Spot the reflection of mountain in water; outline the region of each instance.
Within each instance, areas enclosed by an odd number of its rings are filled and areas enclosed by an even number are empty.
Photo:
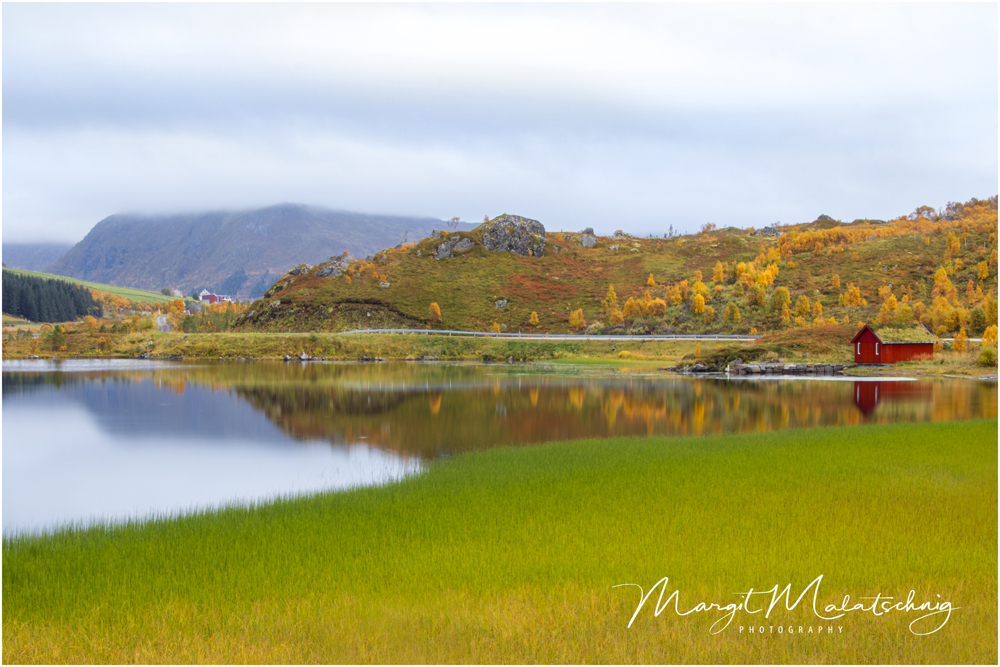
[[[65,395],[85,406],[108,432],[123,436],[154,431],[169,436],[249,439],[277,443],[295,440],[323,440],[336,445],[363,443],[407,456],[429,457],[490,447],[609,436],[682,435],[773,430],[793,427],[846,426],[865,422],[924,421],[996,417],[997,384],[957,380],[849,382],[791,380],[769,381],[734,381],[666,375],[634,375],[614,371],[590,372],[460,365],[257,364],[181,365],[160,371],[70,373],[4,373],[4,401],[27,391]]]
[[[278,443],[287,442],[287,437],[265,415],[244,401],[240,401],[233,390],[187,385],[184,391],[175,391],[170,386],[151,380],[138,380],[116,377],[97,380],[80,374],[47,373],[8,384],[9,375],[24,375],[4,373],[4,400],[9,400],[26,391],[32,393],[32,405],[38,405],[43,402],[75,402],[85,407],[102,429],[111,435],[127,438],[133,435],[207,439],[220,441],[233,440]]]

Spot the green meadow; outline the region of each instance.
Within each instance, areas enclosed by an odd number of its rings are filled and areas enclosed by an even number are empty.
[[[42,279],[58,280],[86,287],[90,289],[113,294],[132,301],[152,303],[168,303],[177,297],[164,296],[162,293],[91,282],[64,276],[20,269],[15,269],[5,267],[3,271],[10,271],[14,273]]]
[[[995,420],[828,428],[701,437],[588,440],[482,451],[431,464],[424,473],[386,486],[296,498],[133,524],[63,530],[48,535],[3,538],[3,656],[6,663],[211,662],[240,663],[565,663],[997,663],[997,424]],[[810,597],[791,612],[780,606],[767,620],[742,614],[718,635],[708,631],[722,613],[654,614],[655,594],[629,629],[640,589],[617,584],[635,583],[647,590],[666,575],[683,611],[701,602],[734,603],[737,592],[792,585],[794,597],[821,574],[820,605],[881,594],[904,600],[913,589],[916,603],[950,601],[956,608],[940,631],[919,637],[907,625],[921,614],[853,612],[833,622],[813,616]],[[777,634],[777,627],[823,628],[823,633]],[[750,624],[774,628],[763,634],[739,630]]]

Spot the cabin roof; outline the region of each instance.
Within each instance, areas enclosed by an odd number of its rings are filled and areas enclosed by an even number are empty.
[[[903,327],[897,326],[881,326],[875,329],[866,324],[852,340],[852,344],[857,342],[866,329],[871,331],[885,344],[926,343],[935,343],[938,339],[921,324]]]

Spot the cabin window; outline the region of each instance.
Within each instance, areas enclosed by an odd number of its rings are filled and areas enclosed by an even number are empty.
[[[875,346],[875,351],[877,357],[879,353],[878,350],[878,343],[876,343]]]
[[[861,355],[861,344],[860,341],[857,345],[857,354]]]

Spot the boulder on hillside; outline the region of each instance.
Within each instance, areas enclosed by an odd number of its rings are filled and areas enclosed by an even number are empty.
[[[481,241],[488,250],[495,252],[510,252],[524,256],[540,257],[543,253],[545,242],[545,230],[542,224],[535,220],[524,218],[520,216],[504,214],[482,225],[483,233]]]

